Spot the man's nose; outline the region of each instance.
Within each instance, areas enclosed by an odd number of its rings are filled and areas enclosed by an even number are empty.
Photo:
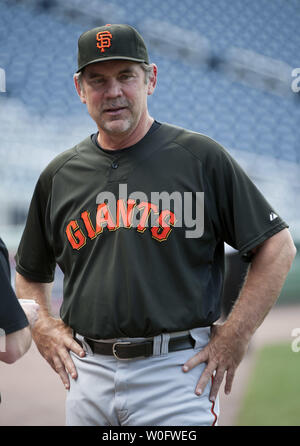
[[[105,93],[106,97],[111,98],[119,97],[123,94],[122,91],[120,83],[115,79],[111,79],[107,84],[107,88]]]

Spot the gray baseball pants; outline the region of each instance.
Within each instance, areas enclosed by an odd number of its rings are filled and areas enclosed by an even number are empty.
[[[182,365],[191,357],[208,343],[210,336],[210,327],[191,329],[190,333],[196,342],[194,348],[173,352],[168,352],[168,342],[170,335],[166,334],[155,336],[153,356],[145,358],[139,358],[127,360],[119,360],[112,356],[93,354],[90,347],[81,336],[77,335],[83,344],[86,354],[85,358],[80,358],[71,352],[78,374],[77,381],[70,379],[71,383],[66,402],[66,425],[71,426],[200,426],[217,425],[219,410],[219,400],[213,403],[208,399],[211,385],[207,385],[205,390],[200,397],[195,394],[196,385],[206,364],[200,364],[185,374],[182,370]]]

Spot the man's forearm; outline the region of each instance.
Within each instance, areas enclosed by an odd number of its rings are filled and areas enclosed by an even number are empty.
[[[183,371],[187,372],[202,362],[207,364],[197,384],[195,392],[199,396],[214,375],[213,383],[210,393],[211,400],[215,400],[226,372],[225,393],[230,393],[235,372],[247,350],[251,337],[262,322],[276,301],[279,295],[296,253],[295,247],[288,231],[283,230],[263,243],[257,250],[238,300],[224,324],[212,326],[212,337],[206,347],[191,358],[183,366]]]
[[[15,284],[16,294],[19,299],[32,299],[36,301],[39,305],[39,318],[45,317],[49,317],[51,314],[51,295],[53,283],[44,283],[34,282],[30,281],[23,276],[16,272],[16,282]]]
[[[242,336],[246,339],[250,339],[254,332],[259,327],[279,296],[296,253],[295,247],[288,231],[284,230],[267,240],[259,249],[255,255],[239,297],[225,324],[230,329],[235,330],[238,336]]]
[[[51,293],[53,284],[32,282],[17,273],[16,276],[16,293],[18,298],[29,299],[34,299],[39,305],[39,317],[32,331],[33,337],[38,349],[42,355],[59,375],[66,388],[69,389],[70,384],[69,379],[69,374],[73,379],[77,379],[77,371],[71,358],[69,352],[72,351],[79,356],[83,357],[85,353],[82,347],[74,340],[72,329],[65,324],[61,319],[56,319],[51,314]]]

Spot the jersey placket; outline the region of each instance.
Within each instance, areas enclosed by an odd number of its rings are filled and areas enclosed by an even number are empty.
[[[109,167],[108,180],[110,182],[114,182],[125,179],[124,164],[121,156],[120,156],[113,159]]]

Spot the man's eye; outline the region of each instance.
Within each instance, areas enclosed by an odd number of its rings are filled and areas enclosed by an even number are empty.
[[[92,85],[100,85],[104,83],[104,79],[102,78],[93,78],[89,80],[89,83]]]
[[[131,74],[124,74],[119,78],[123,81],[125,81],[130,79],[134,76]]]

